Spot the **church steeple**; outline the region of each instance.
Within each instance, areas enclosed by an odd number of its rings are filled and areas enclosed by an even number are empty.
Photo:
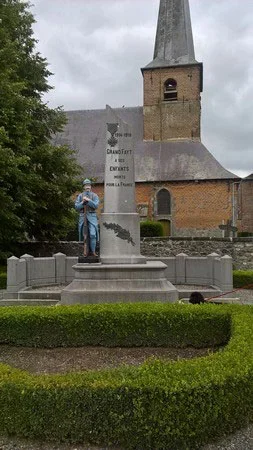
[[[189,4],[189,0],[160,0],[160,4],[155,45],[153,60],[147,66],[142,69],[144,80],[144,140],[156,140],[161,141],[183,139],[200,139],[200,93],[202,89],[202,80],[203,66],[195,58]]]
[[[153,60],[146,68],[164,67],[191,64],[196,64],[192,32],[190,13],[189,4],[189,0],[161,0],[160,4],[154,54]]]

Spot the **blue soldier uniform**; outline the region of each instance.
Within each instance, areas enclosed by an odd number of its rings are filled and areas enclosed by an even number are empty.
[[[78,195],[75,202],[75,207],[78,212],[79,210],[79,221],[78,225],[79,237],[79,241],[84,241],[84,244],[89,244],[89,250],[91,254],[95,255],[96,244],[99,240],[98,226],[98,222],[96,213],[99,203],[99,197],[95,193],[90,191],[91,186],[91,182],[89,179],[85,179],[83,183],[84,187],[84,192]],[[85,196],[88,200],[83,200]]]

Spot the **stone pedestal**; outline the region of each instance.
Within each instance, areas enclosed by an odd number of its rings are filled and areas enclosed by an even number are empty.
[[[105,303],[128,302],[152,302],[156,301],[167,302],[175,302],[178,298],[178,293],[176,289],[166,278],[164,272],[167,266],[163,262],[152,261],[144,264],[76,264],[73,268],[75,272],[75,277],[72,283],[63,290],[61,296],[61,304],[84,304]]]
[[[140,253],[140,218],[136,211],[135,194],[134,153],[134,145],[131,127],[120,119],[108,105],[107,107],[106,159],[105,174],[104,203],[104,212],[101,216],[100,223],[100,232],[101,236],[100,253],[101,262],[105,264],[135,264],[144,263],[145,259]]]
[[[101,216],[101,249],[100,258],[102,263],[107,264],[138,264],[140,263],[144,264],[146,260],[145,257],[140,254],[140,235],[139,214],[135,213],[103,213]]]
[[[98,263],[100,262],[100,258],[95,256],[79,256],[78,259],[78,263],[87,264],[91,264]]]

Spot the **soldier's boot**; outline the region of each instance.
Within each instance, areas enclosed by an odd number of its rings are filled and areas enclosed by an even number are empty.
[[[95,237],[91,237],[90,240],[90,255],[96,257],[98,256],[95,251],[96,247],[96,239]]]

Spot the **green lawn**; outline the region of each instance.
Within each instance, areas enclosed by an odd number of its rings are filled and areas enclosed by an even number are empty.
[[[246,287],[246,285],[248,289],[253,289],[253,270],[234,270],[233,273],[233,284],[235,288]]]

